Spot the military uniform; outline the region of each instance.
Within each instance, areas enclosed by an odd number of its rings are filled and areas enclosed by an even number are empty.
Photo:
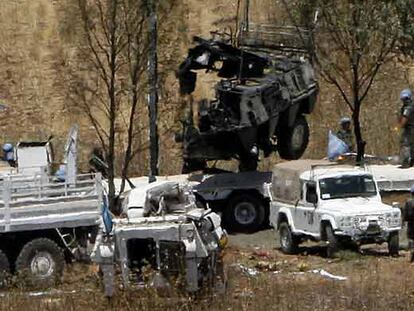
[[[410,198],[406,203],[404,207],[403,214],[403,220],[407,222],[407,238],[409,241],[409,247],[411,252],[410,261],[413,262],[414,260],[414,198]]]
[[[341,129],[337,132],[336,136],[340,139],[345,142],[349,149],[349,151],[353,151],[353,137],[352,132],[351,130],[347,130]]]
[[[414,165],[414,104],[411,100],[410,102],[404,104],[401,109],[400,113],[401,117],[406,117],[408,120],[402,132],[400,141],[401,145],[401,164],[406,167]]]

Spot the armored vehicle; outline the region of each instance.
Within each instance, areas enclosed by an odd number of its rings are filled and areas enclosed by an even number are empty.
[[[193,120],[193,111],[183,123],[183,132],[176,140],[183,143],[184,164],[183,171],[188,172],[206,168],[206,162],[210,160],[227,160],[233,158],[240,160],[239,171],[256,170],[260,149],[265,157],[277,150],[282,158],[291,160],[300,158],[306,149],[309,138],[309,128],[305,116],[313,111],[318,93],[318,87],[310,60],[306,56],[306,50],[287,45],[281,41],[275,42],[283,32],[279,29],[255,28],[251,24],[249,29],[241,32],[237,47],[222,39],[207,40],[197,37],[193,38],[197,46],[189,50],[188,57],[180,66],[177,74],[180,82],[181,95],[191,95],[195,89],[197,75],[196,70],[216,71],[221,79],[215,86],[216,98],[212,100],[203,100],[199,103],[196,121]],[[268,37],[259,36],[264,34]]]
[[[305,240],[327,241],[327,254],[330,258],[336,251],[347,244],[357,245],[387,242],[390,255],[397,255],[399,250],[399,231],[401,227],[401,213],[399,208],[382,203],[377,183],[371,173],[365,169],[348,166],[340,166],[307,160],[299,160],[276,165],[273,172],[272,193],[273,199],[270,205],[270,224],[279,231],[281,250],[286,253],[295,253],[298,249],[298,245]]]
[[[106,295],[111,296],[114,291],[114,266],[118,265],[121,271],[123,286],[131,288],[146,284],[161,288],[178,285],[189,292],[196,292],[205,286],[211,286],[215,289],[220,290],[224,289],[225,281],[222,260],[222,251],[226,243],[227,235],[220,227],[220,217],[214,213],[196,206],[195,199],[188,188],[175,182],[166,181],[152,183],[142,189],[138,188],[132,190],[124,197],[122,210],[124,218],[114,220],[112,229],[103,229],[99,235],[91,258],[100,265],[103,276]],[[154,271],[149,277],[147,271]],[[178,282],[181,278],[185,282]]]

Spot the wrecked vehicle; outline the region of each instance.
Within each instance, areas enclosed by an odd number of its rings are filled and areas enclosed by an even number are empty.
[[[305,49],[291,49],[289,54],[279,53],[281,46],[284,53],[287,47],[282,44],[278,48],[273,44],[266,45],[266,40],[252,40],[246,33],[273,33],[277,36],[281,33],[278,29],[249,29],[239,41],[238,48],[224,40],[206,40],[198,37],[194,38],[196,46],[190,50],[186,59],[180,66],[177,74],[180,84],[181,95],[191,95],[195,90],[197,75],[196,70],[216,71],[221,79],[216,86],[216,100],[202,100],[198,106],[197,120],[193,122],[193,112],[184,120],[182,134],[176,136],[176,141],[183,144],[184,165],[183,172],[189,172],[206,168],[206,162],[210,160],[227,160],[234,158],[239,160],[239,171],[256,170],[260,149],[266,157],[276,150],[283,159],[299,159],[303,154],[309,141],[309,129],[305,115],[312,113],[316,102],[318,87],[310,61],[306,57]]]
[[[222,251],[226,244],[227,236],[220,226],[220,217],[209,210],[202,209],[197,207],[194,198],[189,189],[175,182],[165,181],[152,183],[147,186],[144,193],[138,188],[131,190],[125,197],[122,206],[124,218],[114,219],[112,224],[113,228],[106,226],[98,236],[92,256],[92,260],[99,264],[102,272],[106,296],[112,296],[114,292],[114,266],[118,264],[121,270],[123,285],[130,288],[145,284],[151,285],[157,288],[166,288],[177,285],[192,293],[196,292],[206,286],[211,286],[215,289],[224,289],[225,281],[222,259]],[[148,270],[154,272],[148,277]],[[133,194],[138,191],[138,195]]]
[[[389,255],[398,255],[399,249],[399,231],[402,225],[400,209],[382,203],[377,184],[372,174],[364,169],[347,166],[338,166],[321,161],[299,160],[275,165],[273,172],[272,192],[273,198],[270,208],[270,224],[279,231],[280,245],[283,252],[290,254],[297,252],[299,244],[306,240],[327,241],[327,256],[332,258],[337,250],[348,244],[357,245],[388,242]]]

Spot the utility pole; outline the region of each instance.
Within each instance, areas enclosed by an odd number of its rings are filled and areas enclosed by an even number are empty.
[[[147,0],[148,24],[149,47],[148,54],[148,72],[149,92],[148,97],[149,119],[150,157],[150,168],[149,181],[153,182],[158,174],[159,143],[157,123],[158,101],[158,81],[157,58],[157,20],[155,0]]]

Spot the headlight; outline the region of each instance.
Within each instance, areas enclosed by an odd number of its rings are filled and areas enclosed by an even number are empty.
[[[355,221],[354,217],[348,216],[344,217],[340,217],[339,222],[339,226],[342,227],[351,227],[353,226]]]
[[[358,220],[359,218],[359,223],[366,223],[367,222],[367,218],[365,217],[359,217]]]
[[[400,226],[401,224],[401,215],[399,211],[395,211],[391,213],[387,213],[384,215],[387,226],[392,227]]]
[[[194,230],[190,229],[186,231],[186,235],[187,239],[191,242],[194,240],[195,234]]]

